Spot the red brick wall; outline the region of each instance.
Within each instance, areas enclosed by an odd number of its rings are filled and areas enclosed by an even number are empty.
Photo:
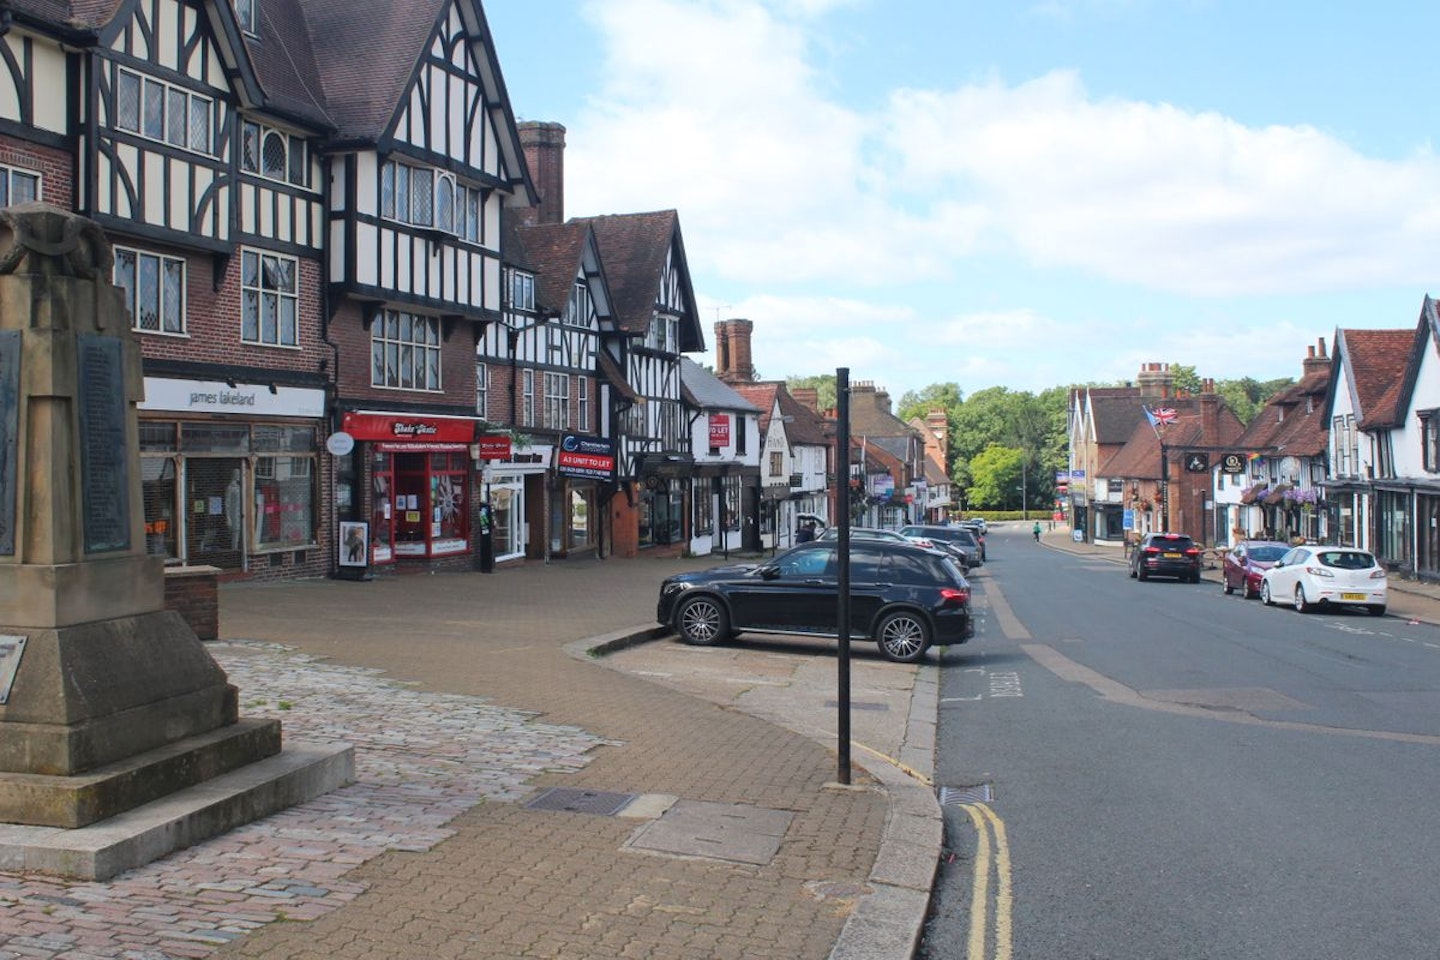
[[[165,608],[179,614],[203,642],[219,638],[218,581],[219,570],[212,566],[168,568],[165,572]]]
[[[37,172],[41,175],[40,200],[70,210],[74,209],[75,198],[74,183],[74,159],[68,152],[31,143],[12,137],[0,136],[0,163],[21,170]]]
[[[475,377],[477,326],[462,320],[449,323],[450,336],[441,340],[441,393],[378,388],[371,385],[371,332],[362,323],[363,313],[360,305],[352,300],[340,304],[330,328],[331,338],[338,346],[340,367],[337,387],[341,398],[353,401],[359,400],[379,406],[398,403],[411,404],[439,404],[456,406],[456,414],[469,415],[475,410]]]

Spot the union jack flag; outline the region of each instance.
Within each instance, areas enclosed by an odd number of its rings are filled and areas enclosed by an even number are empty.
[[[1153,410],[1145,407],[1145,412],[1148,419],[1153,427],[1163,426],[1174,422],[1178,419],[1178,415],[1175,409],[1166,407],[1160,407]]]

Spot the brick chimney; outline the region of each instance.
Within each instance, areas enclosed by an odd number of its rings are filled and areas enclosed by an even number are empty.
[[[1214,379],[1210,378],[1203,378],[1199,400],[1201,419],[1201,442],[1207,444],[1219,444],[1219,437],[1218,413],[1221,398],[1215,389]]]
[[[716,375],[723,383],[749,383],[755,380],[751,348],[753,321],[736,318],[717,322],[715,326],[716,342]]]
[[[948,417],[943,409],[932,409],[927,415],[925,421],[927,433],[926,442],[927,447],[936,451],[938,455],[937,459],[943,464],[948,462],[948,449],[949,445],[948,430]]]
[[[794,387],[788,388],[792,397],[798,402],[809,408],[818,412],[819,399],[818,394],[818,389],[814,387]]]
[[[1170,398],[1172,394],[1174,385],[1174,379],[1167,363],[1148,362],[1143,365],[1137,377],[1137,383],[1142,397]]]
[[[1327,355],[1325,338],[1321,337],[1317,340],[1317,345],[1309,347],[1306,358],[1302,361],[1302,375],[1307,376],[1312,374],[1329,372],[1330,360]]]
[[[564,222],[564,155],[566,127],[558,123],[550,122],[524,121],[516,124],[528,168],[540,202],[522,215],[522,223],[559,224]]]

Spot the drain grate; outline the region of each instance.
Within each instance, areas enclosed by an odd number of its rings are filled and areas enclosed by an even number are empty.
[[[549,788],[524,805],[525,809],[582,813],[606,816],[613,816],[630,804],[638,795],[567,788]]]
[[[943,786],[939,788],[938,795],[939,803],[943,806],[959,805],[968,803],[991,802],[993,798],[993,785],[988,782],[970,786],[960,787]]]

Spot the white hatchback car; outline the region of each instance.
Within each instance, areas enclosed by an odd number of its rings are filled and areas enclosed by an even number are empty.
[[[1260,589],[1261,600],[1266,604],[1291,603],[1298,612],[1304,613],[1326,605],[1348,605],[1363,606],[1374,616],[1385,614],[1387,599],[1387,573],[1370,552],[1349,547],[1305,545],[1292,548],[1263,573]]]

